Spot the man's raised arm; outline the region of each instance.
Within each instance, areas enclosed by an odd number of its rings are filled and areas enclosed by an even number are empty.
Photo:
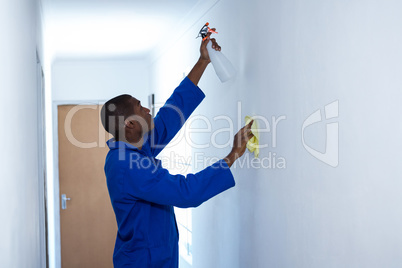
[[[206,46],[208,42],[213,42],[212,47],[216,50],[221,50],[221,47],[217,44],[215,39],[210,39],[209,37],[211,33],[209,33],[206,39],[201,43],[200,50],[200,58],[187,76],[176,89],[164,105],[159,111],[154,121],[154,128],[151,133],[150,142],[151,151],[154,156],[158,155],[163,148],[169,143],[181,128],[191,114],[201,102],[205,96],[203,92],[199,89],[197,85],[204,71],[210,62],[209,55]]]

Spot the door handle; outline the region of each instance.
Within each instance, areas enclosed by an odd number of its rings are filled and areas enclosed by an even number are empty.
[[[66,194],[62,194],[62,199],[61,197],[62,201],[62,208],[63,210],[67,209],[67,201],[70,200],[72,199],[70,198],[68,198],[67,199]]]

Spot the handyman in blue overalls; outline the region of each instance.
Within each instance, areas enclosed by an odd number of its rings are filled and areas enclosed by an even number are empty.
[[[160,160],[155,158],[176,134],[181,128],[185,121],[202,101],[205,96],[197,85],[210,60],[206,46],[211,41],[215,50],[221,49],[214,39],[210,39],[208,32],[208,37],[202,41],[200,49],[200,58],[188,75],[175,90],[171,96],[160,110],[154,120],[150,114],[150,110],[142,106],[139,100],[129,95],[121,95],[106,102],[101,111],[101,117],[102,123],[106,130],[115,137],[107,142],[110,149],[105,161],[105,171],[110,197],[117,221],[118,229],[113,258],[114,267],[132,267],[145,268],[149,267],[168,268],[178,268],[178,233],[173,206],[184,208],[191,207],[196,207],[212,197],[234,186],[235,182],[229,167],[245,152],[247,141],[253,136],[250,129],[252,122],[238,131],[235,137],[232,149],[229,155],[201,171],[195,174],[181,175],[171,175],[167,169],[162,168]]]

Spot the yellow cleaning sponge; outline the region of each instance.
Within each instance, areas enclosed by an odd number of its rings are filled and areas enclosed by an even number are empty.
[[[250,152],[254,152],[255,159],[256,158],[258,158],[259,152],[259,135],[257,122],[253,117],[247,116],[245,118],[245,125],[246,125],[252,120],[254,120],[251,127],[251,132],[252,132],[254,136],[248,141],[247,146]]]

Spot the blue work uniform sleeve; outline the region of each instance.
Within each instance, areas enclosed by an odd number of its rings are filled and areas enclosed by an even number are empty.
[[[198,86],[196,86],[187,76],[177,88],[159,111],[154,120],[154,128],[151,132],[149,141],[152,155],[156,157],[173,138],[178,132],[192,113],[205,97],[205,95]]]
[[[192,207],[196,207],[216,195],[236,185],[235,184],[234,178],[227,164],[223,159],[195,174],[188,174],[186,177],[182,175],[175,175],[169,174],[168,170],[151,165],[147,168],[136,168],[135,165],[128,169],[126,169],[123,190],[132,198],[146,200],[146,201],[163,205],[170,205],[183,208]]]

